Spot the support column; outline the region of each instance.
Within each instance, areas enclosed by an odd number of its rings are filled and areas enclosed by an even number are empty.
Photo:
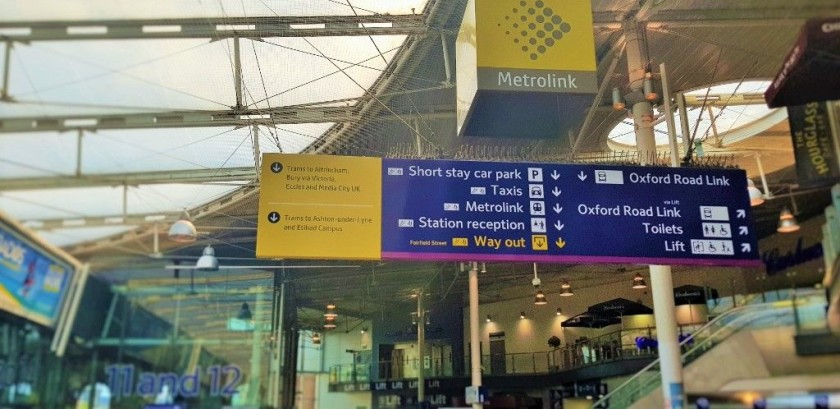
[[[685,398],[684,394],[681,356],[678,338],[673,295],[673,286],[671,270],[671,266],[650,265],[651,286],[654,304],[654,312],[657,331],[658,349],[660,361],[662,390],[665,401],[664,407],[669,408],[681,409],[685,408]]]
[[[421,288],[418,292],[417,297],[417,314],[418,354],[419,358],[418,367],[418,375],[417,398],[418,403],[422,403],[425,399],[425,324],[426,320],[423,299],[425,290]]]
[[[11,53],[13,46],[13,41],[6,41],[6,44],[4,56],[4,64],[2,82],[2,88],[0,88],[0,100],[5,101],[10,101],[12,100],[9,94],[10,63],[11,57]]]
[[[242,74],[240,50],[240,39],[237,35],[233,37],[234,55],[234,80],[236,104],[235,109],[239,109],[243,108],[242,85]]]
[[[478,296],[478,263],[472,262],[470,267],[469,276],[469,302],[470,324],[470,352],[471,374],[471,385],[476,388],[482,385],[481,374],[481,366],[479,328],[479,314],[478,307],[479,303]],[[473,403],[471,408],[476,409],[483,408],[483,403]]]
[[[685,400],[683,388],[681,355],[678,342],[671,267],[660,265],[649,265],[654,306],[654,310],[661,370],[661,386],[666,408],[677,409],[685,409]],[[653,124],[653,108],[650,102],[640,99],[632,106],[637,144],[642,165],[652,164],[656,158],[656,145]],[[636,26],[624,31],[628,39],[628,69],[631,81],[630,86],[633,93],[641,90],[645,72],[638,73],[639,66],[646,69],[648,61],[642,28]],[[668,94],[663,98],[670,98]]]
[[[248,403],[259,407],[260,403],[259,393],[262,381],[261,377],[262,369],[262,358],[261,354],[262,350],[262,336],[261,323],[263,316],[261,305],[263,297],[262,288],[256,290],[255,302],[252,315],[254,324],[252,343],[252,350],[250,366],[248,394]]]

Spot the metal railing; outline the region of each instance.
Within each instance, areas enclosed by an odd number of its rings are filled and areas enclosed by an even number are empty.
[[[755,303],[756,298],[752,297],[745,299],[747,305],[730,309],[722,313],[698,330],[692,338],[686,339],[680,344],[686,351],[682,356],[683,365],[689,364],[717,345],[744,329],[753,329],[784,325],[795,325],[799,329],[819,326],[821,319],[824,326],[824,313],[820,313],[824,308],[825,299],[823,293],[811,290],[805,291],[791,291],[792,299],[785,301],[777,301],[769,303]],[[649,394],[661,386],[659,359],[657,359],[629,379],[593,403],[592,407],[602,407],[608,403],[610,408],[626,408]],[[686,349],[686,345],[693,341],[695,345]]]

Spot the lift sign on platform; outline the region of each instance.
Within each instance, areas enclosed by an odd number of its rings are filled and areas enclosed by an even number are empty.
[[[350,171],[354,159],[370,165],[370,161],[380,161],[381,174],[368,177],[381,183],[374,207],[381,212],[379,223],[381,240],[371,240],[382,247],[376,256],[380,259],[611,263],[754,266],[760,264],[756,240],[752,226],[745,172],[740,170],[485,162],[356,158],[342,158],[339,162]],[[260,226],[275,209],[260,207]],[[339,208],[342,203],[328,203],[319,209]],[[263,172],[263,195],[268,186]],[[284,257],[301,257],[292,253]],[[353,201],[346,205],[361,206]]]

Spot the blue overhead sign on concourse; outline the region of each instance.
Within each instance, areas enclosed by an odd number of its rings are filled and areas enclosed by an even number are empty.
[[[760,264],[756,239],[751,220],[746,174],[742,170],[516,163],[428,160],[382,159],[382,259],[614,263],[752,266]]]

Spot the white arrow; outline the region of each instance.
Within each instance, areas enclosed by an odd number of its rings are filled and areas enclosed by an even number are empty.
[[[746,226],[740,226],[739,229],[739,234],[742,235],[748,235],[748,227]]]
[[[587,179],[587,175],[583,172],[585,171],[581,171],[578,175],[578,177],[581,181],[585,181]]]
[[[741,251],[745,253],[750,252],[751,250],[751,245],[748,243],[741,243]]]
[[[554,187],[552,191],[552,193],[555,197],[559,196],[562,192],[561,190],[556,187]]]
[[[564,224],[561,224],[558,220],[554,225],[554,226],[557,230],[558,231],[562,231],[563,227],[564,229]]]
[[[553,208],[554,212],[558,214],[562,212],[563,208],[564,207],[559,206],[559,204],[555,204]]]
[[[551,174],[551,176],[554,180],[558,180],[560,176],[560,175],[555,169]]]
[[[736,213],[737,216],[735,217],[740,218],[746,218],[746,213],[744,209],[738,209]]]

